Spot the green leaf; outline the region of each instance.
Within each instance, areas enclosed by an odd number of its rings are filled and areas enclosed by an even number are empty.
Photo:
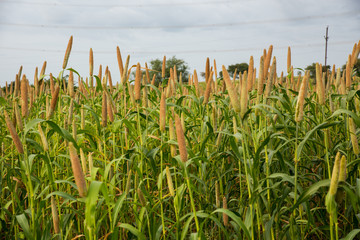
[[[113,226],[114,228],[117,222],[117,218],[119,213],[121,209],[126,196],[125,191],[117,201],[113,210],[112,223],[113,221]]]
[[[273,173],[275,174],[271,174],[268,178],[270,179],[275,178],[281,178],[282,180],[281,182],[285,181],[291,183],[293,185],[295,185],[294,177],[284,173]],[[298,187],[300,187],[299,185]]]
[[[3,106],[7,105],[7,101],[2,97],[0,97],[0,105],[5,105]]]
[[[193,213],[191,213],[188,219],[184,225],[182,227],[181,240],[184,240],[186,236],[191,222],[194,217]]]
[[[96,204],[99,196],[99,192],[101,187],[103,183],[98,181],[92,181],[90,185],[86,199],[86,200],[85,221],[87,226],[91,228],[91,227],[95,229],[96,223]]]
[[[62,198],[74,201],[78,200],[77,199],[71,195],[67,193],[59,191],[54,191],[56,192],[53,192],[47,195],[45,199],[47,199],[54,195],[56,195],[62,197]]]
[[[354,239],[354,238],[360,231],[360,229],[355,229],[353,230],[345,237],[340,240],[350,240]]]
[[[337,116],[343,114],[345,114],[351,117],[354,121],[358,128],[359,126],[360,128],[360,117],[357,116],[354,112],[344,109],[339,109],[335,111],[329,118],[329,119]]]
[[[295,209],[303,202],[307,200],[318,191],[319,188],[329,186],[330,184],[330,179],[324,179],[326,180],[322,180],[312,185],[305,191],[301,194],[297,201],[294,205],[289,211],[291,212]]]
[[[55,123],[52,121],[49,120],[45,122],[56,132],[65,139],[73,143],[76,148],[79,149],[79,148],[76,142],[72,136],[67,130],[60,127]]]
[[[218,217],[215,217],[207,213],[201,212],[199,211],[196,213],[198,218],[208,218],[215,222],[219,228],[221,228],[226,237],[227,240],[229,237],[227,230],[224,226],[217,218]],[[207,222],[203,221],[203,225],[204,224]]]
[[[71,71],[78,75],[80,78],[80,75],[77,71],[72,68],[67,68],[69,69],[65,69]]]
[[[20,214],[22,215],[17,215],[16,218],[19,224],[24,232],[25,235],[27,239],[34,239],[32,234],[31,233],[28,221],[25,215],[26,214]]]
[[[300,159],[300,158],[302,151],[303,148],[306,143],[312,135],[315,132],[320,129],[326,128],[330,126],[329,125],[327,122],[323,122],[325,123],[322,123],[317,126],[307,133],[306,135],[299,145],[297,151],[298,156],[295,156],[295,158]]]
[[[102,85],[101,80],[98,76],[94,75],[94,76],[96,80],[97,85],[96,88],[96,92],[100,92],[104,89],[102,89]]]
[[[123,223],[119,225],[119,227],[129,230],[131,233],[138,237],[138,239],[146,239],[144,234],[140,231],[136,229],[136,228],[131,225],[126,223]]]
[[[26,123],[24,130],[25,134],[36,125],[41,122],[46,121],[42,119],[33,119],[31,120],[30,121]]]
[[[237,225],[244,231],[245,235],[249,240],[251,237],[249,230],[246,227],[244,223],[241,219],[240,217],[239,217],[235,214],[229,210],[227,209],[221,208],[216,210],[212,213],[212,214],[220,212],[220,213],[224,213],[229,216],[232,220],[234,220]]]

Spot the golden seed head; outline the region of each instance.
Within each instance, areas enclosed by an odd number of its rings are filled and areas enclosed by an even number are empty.
[[[122,76],[124,71],[124,67],[123,65],[122,58],[120,50],[120,49],[117,45],[117,57],[118,63],[120,74],[120,76]]]
[[[218,182],[217,180],[215,183],[215,193],[216,207],[219,208],[220,208],[220,192]]]
[[[107,126],[107,99],[105,91],[103,91],[102,102],[102,126],[105,127]]]
[[[38,127],[38,129],[42,143],[44,151],[47,152],[49,149],[47,140],[45,135],[39,122]]]
[[[165,78],[166,62],[166,56],[163,57],[162,68],[162,78]]]
[[[211,87],[213,80],[212,82],[213,75],[213,71],[210,72],[212,73],[210,73],[206,82],[207,82],[206,87],[206,89],[204,95],[204,102],[202,103],[206,104],[208,103],[210,96],[211,91]]]
[[[160,131],[163,132],[165,131],[166,119],[166,100],[165,91],[163,90],[161,94],[160,106],[160,110],[159,123]]]
[[[223,222],[225,227],[228,226],[228,215],[225,213],[223,213]],[[228,209],[227,204],[227,200],[225,196],[223,198],[223,209]]]
[[[177,138],[179,149],[181,159],[183,163],[186,163],[188,159],[186,146],[185,137],[181,121],[178,115],[176,113],[175,116],[175,125]]]
[[[349,89],[352,83],[351,76],[352,71],[351,60],[351,55],[349,55],[348,58],[348,60],[346,64],[346,88]]]
[[[15,97],[17,97],[19,95],[20,89],[20,84],[21,86],[20,82],[20,78],[18,74],[16,74],[15,81],[14,96]]]
[[[21,132],[23,129],[23,124],[19,108],[18,104],[15,100],[13,103],[14,103],[14,111],[16,120],[16,124]]]
[[[146,62],[145,63],[145,70],[146,82],[143,83],[145,84],[150,84],[150,75],[148,66]]]
[[[276,59],[274,56],[270,71],[270,73],[267,79],[265,91],[265,98],[268,98],[270,95],[273,85],[273,79],[275,75],[276,69]],[[264,73],[265,75],[265,72]]]
[[[345,182],[346,180],[346,167],[347,161],[345,156],[344,154],[341,158],[340,164],[339,179],[339,183],[340,181]]]
[[[56,85],[53,96],[52,97],[50,105],[50,109],[48,118],[51,118],[55,110],[56,105],[58,100],[60,88],[58,85]]]
[[[291,64],[291,49],[289,45],[288,49],[287,60],[287,71],[290,72]]]
[[[226,86],[227,90],[228,88],[228,93],[230,98],[231,104],[235,112],[240,112],[240,108],[239,99],[236,91],[232,83],[229,75],[224,65],[222,67],[223,76]]]
[[[266,52],[266,57],[264,57],[264,79],[267,79],[268,75],[268,70],[270,66],[271,56],[272,58],[273,45],[270,45],[267,54]]]
[[[134,86],[132,85],[130,85],[129,81],[126,82],[128,90],[128,91],[130,98],[130,100],[133,106],[135,106],[136,102],[135,104],[134,90]]]
[[[360,153],[358,141],[356,134],[356,127],[354,121],[350,116],[349,119],[349,129],[351,141],[353,147],[353,151],[355,155],[358,155]]]
[[[210,70],[210,66],[209,59],[207,56],[205,71],[205,80],[206,82],[209,80]]]
[[[253,83],[254,67],[254,60],[252,55],[250,58],[247,74],[248,72],[247,83],[247,91],[251,91],[253,87]]]
[[[109,121],[112,122],[114,121],[114,110],[113,106],[111,102],[111,97],[108,93],[107,95],[107,110]]]
[[[141,96],[141,80],[142,76],[140,63],[137,63],[136,69],[135,82],[135,100],[140,100]]]
[[[93,157],[92,159],[93,152],[92,152],[88,154],[88,158],[89,170],[90,175],[91,174],[93,167]]]
[[[174,186],[173,188],[173,183],[169,167],[167,165],[166,167],[166,174],[168,186],[170,193],[170,195],[174,197],[175,195]]]
[[[34,81],[35,93],[37,97],[39,93],[39,88],[40,88],[39,84],[38,75],[38,69],[36,66],[34,76]]]
[[[325,103],[325,92],[324,85],[323,81],[321,68],[319,63],[316,63],[316,90],[318,98],[318,103],[322,105]]]
[[[360,50],[360,46],[359,45],[355,43],[354,46],[353,51],[351,57],[351,67],[355,67],[354,66],[358,58]],[[359,43],[360,45],[360,40]]]
[[[73,117],[74,101],[72,98],[70,101],[70,103],[68,115],[68,124],[71,124],[72,122]]]
[[[71,98],[73,98],[75,94],[74,89],[74,82],[73,73],[74,72],[70,71],[68,81],[68,93]]]
[[[155,85],[156,75],[154,74],[152,79],[151,82],[152,85]]]
[[[126,83],[128,74],[128,68],[130,59],[130,55],[128,55],[126,60],[124,68],[123,73],[121,76],[121,82],[123,86]]]
[[[169,119],[169,136],[171,140],[175,140],[175,131],[173,123],[173,120],[171,119]],[[176,147],[172,144],[170,145],[171,157],[175,157],[177,153]]]
[[[11,135],[15,146],[20,154],[23,154],[24,152],[23,146],[18,135],[14,126],[8,115],[7,111],[5,110],[4,109],[4,114],[6,123],[9,131]]]
[[[22,64],[19,69],[18,75],[20,79],[21,74],[22,76],[22,71],[23,67]]]
[[[51,209],[53,222],[54,228],[54,232],[55,234],[59,234],[60,232],[60,228],[58,212],[54,196],[51,196]]]
[[[79,194],[82,197],[86,197],[87,190],[86,183],[84,175],[78,156],[76,149],[71,141],[70,143],[69,141],[69,147],[70,157],[73,173],[74,174],[75,182],[78,188]]]
[[[249,80],[248,82],[247,72],[245,71],[242,77],[241,91],[240,100],[240,114],[241,118],[243,118],[247,110],[248,100],[248,88]]]
[[[40,78],[43,78],[44,77],[47,64],[47,63],[48,62],[44,61],[42,68],[40,72]]]
[[[340,152],[338,152],[335,158],[335,161],[332,173],[330,186],[329,193],[330,195],[335,196],[335,193],[336,195],[338,185],[339,177],[340,164],[341,156]]]
[[[80,157],[82,168],[84,175],[89,171],[87,171],[87,167],[86,158],[84,152],[82,148],[80,148]]]
[[[51,72],[50,74],[50,89],[51,95],[53,95],[55,91],[55,86],[53,76]]]
[[[295,115],[295,121],[298,122],[302,121],[303,119],[304,113],[304,109],[305,97],[307,93],[307,89],[308,81],[307,83],[308,77],[308,72],[309,74],[308,70],[307,72],[302,80],[302,81],[298,97],[296,106]]]
[[[194,74],[193,75],[195,88],[197,96],[200,96],[200,91],[199,87],[198,78],[196,70],[194,70]]]
[[[143,194],[139,186],[137,189],[137,191],[138,197],[142,206],[145,207],[147,203]]]
[[[263,93],[264,77],[264,58],[265,57],[261,56],[260,61],[259,73],[258,82],[258,95],[262,95]]]
[[[107,75],[108,80],[109,82],[110,92],[114,91],[113,90],[113,86],[111,74],[110,70],[108,70]]]
[[[89,75],[92,76],[93,76],[93,71],[94,63],[93,56],[93,52],[92,48],[90,48],[89,55]]]
[[[27,117],[28,115],[28,85],[27,80],[25,75],[23,75],[21,82],[21,103],[22,117]]]
[[[68,61],[70,54],[72,46],[73,40],[73,36],[71,36],[69,40],[65,54],[62,68],[65,69],[68,63]]]

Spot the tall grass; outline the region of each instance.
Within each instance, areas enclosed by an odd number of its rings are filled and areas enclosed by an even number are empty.
[[[333,66],[333,72],[323,72],[320,64],[316,64],[316,79],[311,79],[308,72],[294,78],[290,47],[287,56],[287,73],[278,73],[272,44],[262,56],[258,64],[250,57],[249,70],[231,80],[226,68],[222,66],[223,77],[218,78],[216,65],[210,66],[210,58],[206,62],[206,83],[199,82],[196,70],[189,78],[189,84],[182,83],[175,67],[165,76],[165,56],[163,62],[162,81],[158,84],[150,78],[147,63],[131,65],[129,55],[123,65],[120,49],[116,49],[121,79],[112,78],[108,67],[103,75],[101,66],[98,75],[94,75],[94,62],[92,48],[89,57],[89,76],[81,76],[72,68],[67,68],[72,42],[71,36],[60,74],[46,73],[46,62],[43,66],[39,79],[37,72],[31,82],[20,70],[14,83],[1,90],[0,105],[1,144],[0,167],[1,200],[0,228],[2,238],[26,239],[186,239],[190,238],[213,239],[355,239],[359,231],[360,181],[358,136],[360,103],[359,80],[352,70],[359,53],[360,44],[355,44],[343,74]],[[131,72],[136,71],[134,85]],[[67,83],[65,75],[71,76]]]

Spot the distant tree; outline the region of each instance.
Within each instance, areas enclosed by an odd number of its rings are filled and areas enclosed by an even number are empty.
[[[170,76],[170,68],[173,68],[176,64],[177,75],[178,73],[178,79],[181,72],[182,74],[182,80],[183,82],[187,82],[188,80],[189,68],[187,64],[184,60],[176,58],[174,55],[172,58],[166,59],[165,78],[169,78]],[[156,60],[151,60],[148,67],[152,70],[156,70],[154,71],[149,71],[150,75],[150,79],[152,79],[154,74],[155,76],[156,74],[156,82],[161,82],[162,64],[163,60],[161,59],[154,59]]]
[[[237,64],[229,65],[227,69],[229,73],[229,74],[233,74],[235,73],[235,69],[237,69],[237,73],[241,73],[242,74],[243,72],[248,70],[249,65],[246,63],[239,63]]]
[[[357,59],[356,63],[354,65],[353,71],[355,71],[355,75],[359,77],[360,77],[360,59]],[[346,64],[344,64],[341,69],[341,73],[342,72],[346,69]]]
[[[238,77],[238,74],[241,73],[241,74],[245,71],[247,71],[249,66],[248,63],[236,63],[238,64],[229,65],[227,69],[228,72],[231,77],[233,77],[233,75],[235,72],[236,69],[237,71],[236,77]],[[222,72],[223,71],[219,72],[219,74],[222,78]]]
[[[310,72],[310,77],[312,78],[316,78],[316,63],[312,63],[312,64],[307,66],[305,69],[305,70],[309,70]],[[327,72],[325,71],[330,70],[330,66],[328,65],[326,66],[322,66],[322,72]]]

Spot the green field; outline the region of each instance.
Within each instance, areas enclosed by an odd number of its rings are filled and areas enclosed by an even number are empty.
[[[279,75],[271,46],[256,64],[251,56],[248,70],[235,79],[229,75],[225,67],[216,66],[216,62],[204,64],[206,81],[200,83],[196,74],[191,74],[188,82],[183,82],[174,68],[169,76],[163,74],[161,83],[149,78],[151,70],[145,68],[142,63],[131,65],[129,56],[124,62],[118,49],[117,53],[121,79],[112,78],[108,70],[95,76],[91,53],[89,76],[79,76],[75,67],[67,68],[72,42],[71,38],[60,73],[46,73],[46,65],[30,80],[20,70],[15,82],[0,89],[0,141],[1,145],[0,166],[0,239],[247,239],[358,239],[360,235],[360,163],[358,142],[360,123],[360,80],[353,69],[359,55],[360,43],[356,44],[344,71],[335,67],[330,71],[323,71],[321,65],[317,64],[314,78],[307,71],[295,77],[291,67],[291,58],[289,53],[287,72]]]

